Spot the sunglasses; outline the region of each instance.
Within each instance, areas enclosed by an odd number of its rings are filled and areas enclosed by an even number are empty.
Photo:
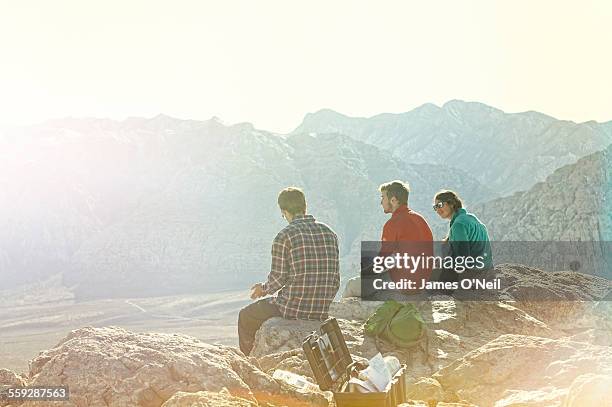
[[[439,202],[433,205],[433,210],[436,211],[439,209],[440,209],[444,206],[445,202]]]

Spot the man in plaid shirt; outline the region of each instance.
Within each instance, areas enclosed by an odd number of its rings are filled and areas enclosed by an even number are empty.
[[[265,298],[249,305],[240,311],[238,324],[239,344],[243,354],[249,355],[253,347],[255,334],[265,320],[279,316],[288,319],[323,320],[327,318],[329,307],[339,288],[339,253],[337,235],[326,225],[316,221],[312,215],[307,215],[305,197],[301,189],[289,187],[279,193],[278,202],[282,215],[290,224],[279,232],[273,241],[271,270],[265,283],[257,283],[252,288],[251,298],[255,299],[277,293],[275,297]]]

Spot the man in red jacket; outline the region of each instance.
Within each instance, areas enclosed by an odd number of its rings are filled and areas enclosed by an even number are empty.
[[[384,224],[381,241],[396,241],[429,242],[433,241],[433,235],[431,229],[423,216],[408,207],[409,188],[408,184],[397,180],[380,185],[379,190],[381,194],[381,205],[385,213],[392,213],[391,218]]]
[[[383,184],[379,188],[381,195],[381,205],[385,213],[391,213],[391,218],[384,224],[382,236],[382,249],[380,255],[389,255],[395,253],[424,257],[433,255],[433,235],[431,229],[423,216],[408,207],[409,187],[407,183],[397,180]],[[421,279],[429,279],[432,268],[421,266],[413,270],[392,268],[388,270],[389,276],[393,281],[398,281],[403,278],[413,280],[417,287],[421,287]],[[414,293],[419,290],[410,290]]]
[[[391,255],[395,252],[401,252],[416,256],[420,255],[429,256],[433,255],[433,235],[431,229],[423,216],[408,207],[409,187],[407,183],[397,180],[380,185],[379,190],[381,194],[381,205],[385,213],[391,214],[391,218],[384,225],[381,238],[382,246],[379,256]],[[388,269],[388,276],[379,275],[375,277],[386,277],[395,281],[407,277],[416,281],[422,278],[428,278],[432,269],[421,267],[411,273],[407,274],[406,270]],[[361,279],[357,277],[349,280],[342,297],[361,296]],[[421,286],[419,281],[416,286]]]

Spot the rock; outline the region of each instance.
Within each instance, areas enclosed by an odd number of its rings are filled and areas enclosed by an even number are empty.
[[[499,302],[459,302],[447,296],[440,296],[430,301],[422,301],[416,304],[427,325],[427,330],[423,342],[409,350],[399,350],[385,343],[363,335],[363,320],[351,320],[337,319],[350,352],[355,360],[359,357],[368,359],[380,352],[384,355],[394,355],[407,364],[411,377],[429,376],[442,367],[503,334],[512,333],[527,335],[551,336],[552,332],[546,324],[512,305]],[[253,355],[259,357],[260,363],[266,365],[265,371],[278,367],[282,359],[292,358],[291,366],[297,368],[297,373],[309,375],[308,369],[298,359],[305,360],[305,356],[301,350],[303,339],[311,332],[320,327],[320,323],[309,321],[290,321],[279,318],[274,318],[265,322],[257,333]],[[358,315],[360,304],[365,304],[366,309],[374,309],[381,304],[352,299],[338,303],[334,308],[342,310],[343,315]],[[275,355],[275,360],[271,364],[267,355]],[[292,350],[292,353],[281,353]]]
[[[272,375],[276,369],[286,370],[312,379],[311,382],[316,383],[314,379],[314,375],[307,360],[306,361],[302,355],[296,355],[289,358],[286,358],[282,360],[272,369],[267,373]]]
[[[591,301],[601,298],[609,283],[600,281],[597,277],[585,276],[572,272],[546,273],[539,270],[517,265],[502,265],[498,270],[515,290],[514,295],[519,296],[532,278],[546,280],[546,288],[585,300],[544,302],[520,300],[504,301],[463,301],[442,295],[431,296],[428,301],[413,301],[426,323],[427,329],[423,341],[412,349],[402,350],[363,335],[363,322],[381,303],[347,299],[332,305],[330,312],[338,321],[353,359],[371,357],[380,351],[384,355],[394,355],[408,366],[408,395],[414,402],[443,403],[459,405],[506,406],[522,404],[533,406],[561,405],[576,377],[591,373],[605,376],[612,366],[609,301]],[[302,339],[318,326],[317,322],[268,320],[262,327],[256,339],[256,347],[260,356],[259,362],[269,374],[277,367],[312,377],[301,348]]]
[[[612,375],[585,374],[580,376],[575,379],[570,387],[566,398],[562,407],[601,406],[606,405],[612,398]]]
[[[27,381],[26,378],[13,372],[13,371],[6,369],[0,369],[0,389],[7,387],[22,387],[27,385]],[[3,407],[13,405],[18,405],[22,402],[16,402],[0,399],[0,407]]]
[[[329,314],[338,319],[363,321],[367,320],[383,302],[381,301],[363,301],[359,298],[352,297],[350,298],[344,298],[338,302],[334,302],[330,305]]]
[[[260,357],[271,354],[298,349],[302,349],[302,342],[311,332],[319,329],[322,323],[318,321],[288,320],[281,318],[272,318],[263,323],[258,331],[255,338],[255,343],[251,355],[255,357]],[[362,323],[358,321],[350,321],[339,319],[338,322],[345,336],[345,341],[348,343],[363,341],[362,334]]]
[[[294,350],[276,353],[264,356],[258,359],[256,359],[260,369],[269,373],[273,373],[273,370],[277,368],[279,364],[286,360],[290,360],[296,357],[303,357],[304,356],[301,349],[294,349]]]
[[[250,356],[258,357],[270,354],[302,348],[302,340],[313,331],[318,330],[321,324],[319,321],[288,320],[281,318],[271,318],[263,323],[261,327],[256,334],[254,346]]]
[[[609,208],[612,173],[612,148],[607,141],[601,151],[582,158],[575,163],[558,168],[551,174],[547,174],[545,182],[538,183],[529,190],[470,207],[487,226],[489,233],[497,242],[504,241],[524,242],[529,241],[598,241],[609,242],[612,230],[610,226],[612,221]],[[538,162],[537,167],[542,168]]]
[[[328,396],[322,392],[309,392],[299,391],[281,382],[277,382],[257,367],[257,359],[245,357],[237,348],[227,346],[206,344],[186,335],[133,333],[117,327],[97,328],[88,327],[73,331],[53,349],[43,352],[31,362],[30,375],[32,385],[67,385],[70,389],[70,400],[66,406],[104,406],[113,405],[158,407],[167,402],[166,405],[239,406],[253,406],[260,405],[273,407],[277,405],[306,406],[329,406]],[[24,402],[23,407],[54,406],[52,402]],[[286,357],[281,362],[289,365]]]
[[[430,403],[420,400],[410,400],[406,402],[398,405],[398,407],[429,407],[433,406],[438,407],[478,407],[473,404],[465,402],[448,402]]]
[[[425,401],[426,403],[435,405],[440,401],[444,399],[444,391],[438,381],[432,378],[420,378],[415,382],[407,385],[406,390],[406,396],[408,399],[421,400]]]
[[[603,346],[612,346],[612,327],[607,327],[604,325],[600,325],[593,328],[568,337],[568,340],[591,343],[591,344]]]
[[[548,324],[562,329],[564,325],[574,327],[579,319],[586,315],[593,315],[597,301],[606,302],[604,297],[612,290],[612,282],[606,279],[577,272],[551,272],[515,264],[502,264],[495,267],[497,276],[502,280],[502,286],[506,295],[517,303],[511,302],[534,317],[540,319]]]
[[[447,394],[454,393],[457,398],[482,406],[495,406],[515,405],[520,402],[526,405],[560,405],[568,389],[577,377],[588,373],[608,375],[612,374],[612,348],[564,340],[558,340],[519,335],[503,335],[498,338],[471,352],[435,373],[433,377],[441,384]]]
[[[262,394],[255,394],[255,396],[260,403],[269,403],[281,405],[283,406],[288,405],[292,407],[313,406],[328,407],[332,399],[332,392],[314,392],[298,390],[281,382],[281,389],[279,394],[272,394],[268,393]]]
[[[552,387],[543,387],[545,388],[534,390],[508,390],[503,394],[503,398],[499,400],[495,403],[495,407],[514,407],[518,406],[533,407],[542,407],[559,406],[568,391],[565,389],[559,389]]]
[[[397,349],[387,343],[363,335],[363,323],[382,303],[349,299],[331,305],[330,314],[336,317],[353,360],[369,359],[377,353],[397,356],[407,367],[407,393],[411,401],[406,405],[493,406],[499,407],[515,405],[568,407],[592,403],[602,397],[609,397],[612,362],[610,301],[558,301],[547,304],[525,301],[462,301],[441,294],[425,300],[412,300],[426,323],[426,330],[422,341],[411,349]],[[275,369],[287,370],[304,376],[314,382],[313,373],[302,350],[303,339],[322,324],[317,321],[297,321],[274,318],[265,322],[257,334],[252,357],[246,357],[235,347],[207,344],[185,335],[133,333],[120,328],[83,328],[72,332],[52,349],[41,353],[32,361],[27,379],[6,370],[0,370],[0,383],[39,385],[66,385],[70,387],[71,399],[67,406],[129,405],[158,407],[165,403],[169,405],[220,405],[307,406],[311,405],[328,406],[332,394],[328,392],[302,392],[270,378]],[[567,273],[551,273],[544,276],[531,269],[518,266],[505,266],[500,269],[516,288],[533,276],[548,277],[547,288],[569,283]],[[54,403],[22,403],[23,407],[50,406]],[[576,277],[574,290],[584,293],[580,286],[585,280]]]
[[[165,402],[161,407],[257,407],[258,403],[242,398],[233,396],[227,391],[216,392],[201,391],[193,393],[185,392],[178,392]]]
[[[276,393],[281,390],[279,384],[247,360],[242,353],[233,347],[206,344],[186,335],[133,333],[117,327],[99,328],[88,327],[73,331],[53,349],[43,352],[32,361],[30,371],[31,385],[67,385],[70,389],[70,400],[74,405],[83,406],[127,405],[148,406],[160,406],[177,392],[218,391],[225,387],[233,392],[247,393],[253,391]]]
[[[612,289],[605,298],[593,304],[592,308],[583,314],[578,321],[578,324],[582,327],[587,327],[590,329],[585,332],[588,338],[582,339],[590,343],[608,346],[612,346]],[[576,340],[582,340],[577,337],[580,335],[575,335],[577,336]]]
[[[10,370],[6,369],[0,369],[0,386],[16,386],[14,387],[22,386],[26,386],[27,383],[26,378],[21,375],[19,375]]]

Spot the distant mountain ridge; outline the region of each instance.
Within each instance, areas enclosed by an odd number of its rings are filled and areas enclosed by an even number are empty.
[[[402,140],[401,126],[393,130],[398,116],[420,117],[423,126],[440,119],[469,123],[465,118],[488,112],[492,123],[497,116],[507,120],[506,113],[479,104],[467,106],[477,112],[469,115],[448,105],[442,109],[428,104],[408,114],[379,116],[371,132],[319,131],[297,131],[287,136],[256,129],[249,122],[226,126],[217,117],[206,121],[180,120],[162,114],[150,119],[132,118],[119,122],[105,119],[61,119],[3,134],[0,138],[0,183],[3,187],[0,205],[5,215],[0,222],[0,269],[6,287],[63,273],[65,283],[81,297],[156,295],[217,290],[230,287],[246,287],[265,276],[270,265],[270,241],[284,225],[275,201],[279,189],[293,184],[305,188],[310,213],[334,228],[340,236],[343,273],[358,273],[360,241],[379,239],[386,217],[380,209],[377,185],[396,178],[411,182],[410,206],[427,217],[438,239],[445,235],[448,227],[431,209],[432,196],[442,187],[458,190],[468,206],[489,225],[494,240],[525,239],[595,238],[589,218],[583,231],[569,235],[563,231],[564,217],[581,213],[582,196],[594,193],[589,188],[611,189],[604,176],[584,185],[578,182],[583,171],[579,165],[552,176],[559,190],[565,176],[573,180],[562,197],[565,207],[551,207],[553,218],[535,216],[542,207],[538,193],[529,191],[494,201],[505,188],[495,183],[484,185],[475,178],[505,173],[508,186],[532,181],[533,163],[520,167],[502,156],[497,160],[481,161],[471,149],[462,154],[467,164],[453,169],[451,159],[445,165],[421,162],[369,143],[387,134]],[[586,151],[612,134],[612,121],[575,130],[593,143]],[[352,119],[324,110],[325,121],[344,120],[358,129],[370,126],[369,119]],[[548,122],[567,132],[565,123],[536,112],[527,116]],[[547,165],[569,158],[555,155],[560,150],[550,145],[553,159]],[[605,210],[605,206],[587,212],[590,218]],[[409,142],[427,144],[427,138],[417,137]],[[523,137],[516,133],[517,145],[524,147]],[[598,166],[594,163],[587,172],[592,175]],[[466,143],[457,141],[458,148],[466,148]],[[440,130],[440,139],[450,136]],[[539,143],[533,150],[545,151]],[[557,218],[559,227],[548,222]],[[520,113],[513,120],[525,120]],[[526,213],[517,210],[528,206]]]
[[[576,123],[556,119],[538,112],[508,113],[481,103],[452,100],[441,107],[431,104],[425,104],[409,112],[396,114],[385,113],[368,118],[354,118],[326,109],[307,114],[301,124],[291,133],[340,133],[393,152],[398,157],[414,163],[434,163],[464,170],[500,195],[507,195],[520,190],[526,190],[561,166],[575,162],[578,158],[606,148],[612,141],[612,122],[600,123],[594,122]]]
[[[472,208],[487,225],[492,236],[499,241],[552,241],[556,240],[571,241],[612,241],[612,211],[610,207],[612,203],[612,145],[605,150],[581,158],[577,163],[559,168],[542,182],[535,185],[530,190],[476,205]]]
[[[286,137],[255,129],[249,124],[226,126],[216,119],[200,122],[158,116],[152,119],[129,119],[122,122],[103,120],[61,120],[24,130],[5,143],[6,163],[10,170],[0,173],[0,182],[7,186],[0,202],[8,215],[0,226],[0,266],[10,285],[23,282],[30,278],[41,279],[63,271],[65,282],[83,298],[105,295],[159,295],[189,291],[204,291],[233,286],[246,287],[267,275],[271,240],[284,225],[275,199],[281,188],[290,185],[302,186],[307,194],[309,209],[318,219],[331,225],[340,235],[344,271],[358,272],[360,241],[379,239],[386,216],[382,212],[377,188],[380,183],[396,178],[408,180],[412,186],[411,206],[437,223],[430,206],[433,194],[448,183],[456,185],[476,202],[483,202],[497,196],[466,173],[434,164],[411,164],[373,146],[336,134],[311,136],[303,134]]]

